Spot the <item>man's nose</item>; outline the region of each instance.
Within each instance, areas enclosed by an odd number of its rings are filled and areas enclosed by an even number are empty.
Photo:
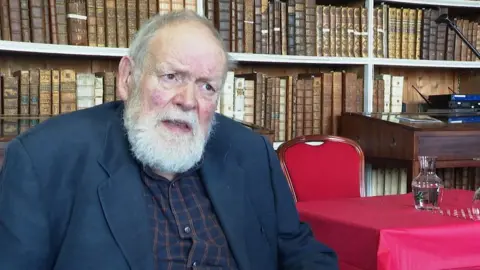
[[[191,82],[189,82],[178,90],[173,100],[174,105],[175,105],[179,106],[182,110],[187,111],[195,109],[197,105],[196,94],[195,83]]]

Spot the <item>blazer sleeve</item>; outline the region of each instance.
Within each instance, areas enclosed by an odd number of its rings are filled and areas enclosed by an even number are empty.
[[[335,252],[330,248],[314,239],[311,229],[307,224],[300,222],[297,210],[290,190],[276,153],[270,143],[264,138],[269,158],[270,172],[275,201],[278,231],[278,241],[279,263],[280,268],[286,270],[309,270],[313,269],[324,270],[338,270],[338,260]]]
[[[45,204],[47,197],[43,192],[41,185],[43,185],[40,177],[34,169],[31,158],[20,140],[14,139],[9,144],[6,149],[4,162],[0,174],[0,269],[18,270],[22,269],[41,270],[48,269],[49,243],[49,234],[47,216],[47,210]]]

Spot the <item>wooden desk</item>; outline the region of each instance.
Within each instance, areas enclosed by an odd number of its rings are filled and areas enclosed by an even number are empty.
[[[340,119],[339,135],[353,140],[360,144],[365,155],[366,162],[379,167],[407,168],[408,179],[407,184],[407,190],[411,191],[411,180],[419,173],[418,155],[438,156],[437,168],[470,167],[480,167],[480,124],[451,124],[444,122],[427,123],[405,122],[398,119],[398,114],[385,114],[375,113],[369,114],[345,113]],[[430,114],[435,117],[443,115],[436,115]]]

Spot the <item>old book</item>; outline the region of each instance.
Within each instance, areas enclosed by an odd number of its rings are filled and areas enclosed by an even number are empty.
[[[437,26],[437,31],[436,52],[436,60],[445,60],[446,58],[445,54],[446,50],[447,34],[447,24],[443,23]],[[438,14],[448,14],[448,8],[441,7]]]
[[[305,30],[306,26],[305,15],[305,1],[307,0],[295,0],[295,45],[296,55],[305,55],[306,53],[306,49],[305,45],[306,43],[306,36]]]
[[[313,105],[312,111],[313,117],[313,126],[312,133],[317,135],[322,133],[322,78],[321,74],[318,74],[313,76],[313,95],[312,99]]]
[[[7,116],[14,116],[19,114],[19,89],[20,79],[21,78],[9,75],[5,75],[3,78],[3,114]]]
[[[228,50],[231,50],[231,36],[230,32],[231,22],[231,16],[230,12],[231,8],[231,4],[230,0],[219,0],[215,2],[216,5],[214,9],[218,11],[215,13],[216,17],[215,21],[217,22],[216,28],[217,28],[223,40],[225,48]],[[161,1],[163,0],[158,0]]]
[[[332,52],[331,39],[332,32],[331,29],[331,19],[330,6],[322,6],[322,44],[321,42],[322,48],[322,55],[320,56],[333,56]]]
[[[39,43],[44,43],[46,42],[45,38],[45,34],[43,8],[43,0],[33,0],[28,3],[30,3],[29,7],[30,13],[30,20],[31,38],[32,42]]]
[[[103,77],[103,103],[106,103],[111,102],[115,100],[115,76],[114,72],[98,72],[94,75],[98,77]]]
[[[96,42],[98,47],[105,47],[106,45],[106,28],[105,24],[106,20],[105,11],[105,0],[96,0],[95,12],[96,20]]]
[[[356,94],[357,94],[356,90],[357,74],[353,72],[343,72],[342,81],[342,112],[357,112],[356,103]],[[377,94],[378,96],[378,91]],[[374,100],[375,102],[375,97]]]
[[[95,102],[95,75],[91,73],[76,73],[76,94],[77,110],[89,108],[94,106]]]
[[[54,69],[51,71],[52,79],[52,97],[51,95],[52,101],[52,115],[56,115],[60,114],[60,70]]]
[[[341,28],[341,8],[339,7],[335,7],[334,13],[335,19],[334,29],[335,33],[335,56],[340,57],[342,56],[342,45],[341,40],[342,38],[341,33],[342,35]],[[362,41],[363,43],[363,39],[362,37]]]
[[[184,3],[184,8],[188,10],[191,10],[195,12],[197,11],[196,1],[198,0],[185,0]]]
[[[127,40],[128,47],[130,45],[134,38],[136,32],[138,28],[137,23],[138,18],[137,17],[137,1],[135,0],[126,0],[126,25],[128,37]]]
[[[360,15],[361,23],[360,25],[361,29],[361,56],[364,57],[368,57],[368,32],[367,27],[368,29],[367,18],[367,9],[363,7],[362,6]]]
[[[30,89],[30,94],[29,92],[30,100],[30,115],[36,116],[39,115],[39,100],[40,80],[40,70],[38,69],[30,69],[29,73],[30,77],[29,79]]]
[[[254,45],[255,49],[254,52],[257,53],[262,53],[262,0],[254,0],[254,19],[255,17],[254,24],[254,34],[255,32]]]
[[[437,9],[432,9],[430,15],[430,33],[428,50],[429,52],[429,60],[436,60],[437,49],[437,34],[438,26],[436,22],[435,21],[437,17],[438,19],[439,14],[439,10]]]
[[[40,77],[39,96],[39,114],[43,116],[50,116],[52,113],[52,71],[49,69],[41,69],[39,72]]]
[[[332,115],[333,93],[333,72],[326,72],[322,74],[322,130],[322,134],[328,135],[332,133]]]
[[[396,34],[397,36],[396,29],[396,8],[392,7],[388,7],[388,58],[396,58]]]
[[[273,30],[272,28],[274,35],[273,34],[274,43],[274,54],[281,54],[282,52],[281,30],[281,8],[280,1],[277,0],[273,2],[274,21],[273,28]]]
[[[60,112],[62,114],[71,112],[76,111],[77,102],[76,91],[76,74],[75,70],[69,69],[64,69],[60,71]]]
[[[316,56],[316,20],[317,22],[316,13],[316,0],[305,0],[305,54],[308,56]]]
[[[268,0],[262,0],[261,3],[261,49],[262,47],[261,53],[264,54],[268,54],[269,42],[269,28],[268,7]]]
[[[362,56],[361,51],[361,28],[360,24],[361,24],[360,14],[361,12],[360,7],[355,7],[354,10],[354,56],[356,57],[360,57]]]
[[[21,23],[22,41],[26,42],[30,42],[31,41],[30,36],[30,20],[29,1],[27,0],[20,0],[20,11]]]
[[[231,52],[238,52],[237,49],[238,45],[237,36],[237,24],[240,23],[236,20],[238,20],[237,13],[237,3],[242,3],[242,0],[231,0],[230,21],[230,49]],[[242,16],[243,18],[243,13]]]
[[[416,27],[415,46],[415,55],[414,59],[421,59],[422,43],[422,31],[423,31],[422,27],[423,17],[423,13],[424,9],[417,9],[416,18]]]
[[[378,9],[379,11],[380,7],[375,7],[373,11],[373,45],[372,52],[374,57],[378,57],[378,48],[380,43],[378,42],[379,36],[378,31],[379,27],[378,18]]]
[[[288,21],[287,16],[287,8],[286,3],[282,2],[280,2],[280,6],[281,24],[281,31],[280,29],[281,36],[281,53],[282,55],[286,55],[288,54],[287,50],[288,46],[287,35],[287,25]]]
[[[220,109],[220,113],[228,117],[233,118],[234,116],[234,86],[235,88],[234,81],[234,72],[232,71],[228,71],[227,74],[223,88],[221,93],[220,100],[221,105]]]
[[[117,30],[116,9],[116,1],[114,0],[105,0],[106,6],[106,46],[109,47],[117,47]]]
[[[379,112],[378,99],[378,94],[379,90],[378,83],[379,80],[378,79],[374,79],[373,82],[373,87],[372,104],[372,112],[375,113]]]
[[[293,110],[294,102],[293,98],[294,94],[293,88],[296,82],[296,76],[288,76],[286,94],[286,123],[285,128],[286,132],[285,137],[286,135],[285,140],[291,140],[293,137],[293,125],[292,120],[293,122],[293,115],[294,111]]]
[[[354,48],[354,44],[355,40],[354,35],[354,8],[348,6],[347,11],[347,35],[348,53],[347,57],[355,57]]]
[[[251,123],[255,122],[254,116],[255,118],[255,81],[253,80],[245,80],[244,91],[244,113],[243,117],[244,121]]]
[[[288,22],[287,27],[287,54],[290,55],[294,55],[296,54],[295,31],[296,31],[295,26],[295,0],[287,0],[287,18]]]
[[[249,122],[244,120],[245,112],[245,79],[243,78],[235,77],[234,80],[234,112],[233,117],[234,119],[243,121],[247,122]]]
[[[86,46],[88,45],[87,26],[87,22],[86,5],[85,0],[68,0],[67,3],[67,23],[69,35],[68,34],[69,40],[69,45],[81,45]]]
[[[235,0],[235,7],[236,13],[234,16],[232,13],[232,51],[241,52],[245,52],[245,41],[244,36],[246,36],[245,27],[245,4],[246,4],[245,0]],[[234,18],[236,18],[236,22],[234,24]],[[232,1],[232,6],[234,3]],[[232,7],[232,12],[234,10]],[[236,31],[233,30],[236,29]]]
[[[303,117],[303,135],[313,135],[313,78],[314,80],[313,74],[299,74],[299,80],[303,78],[304,90],[304,94]]]
[[[269,2],[268,7],[268,53],[270,54],[274,54],[275,52],[275,39],[274,26],[275,22],[274,9],[274,2]]]
[[[115,0],[116,12],[116,16],[117,38],[117,46],[120,48],[126,48],[128,45],[128,40],[127,19],[127,0]]]
[[[10,23],[11,39],[13,41],[22,41],[22,28],[21,15],[20,0],[8,0],[9,14]]]
[[[408,9],[408,49],[407,58],[410,59],[417,59],[415,58],[416,48],[416,17],[417,13],[415,9]]]
[[[265,92],[266,90],[265,101],[265,127],[268,129],[273,130],[274,128],[274,121],[272,121],[274,109],[274,107],[273,109],[275,97],[274,82],[274,78],[272,77],[266,77],[266,85]]]
[[[98,105],[103,104],[104,88],[103,89],[104,84],[104,80],[103,76],[99,76],[98,74],[94,74],[95,78],[94,89],[94,98],[95,104],[93,105]]]
[[[88,32],[87,30],[88,36],[88,45],[91,46],[97,46],[97,27],[96,6],[96,0],[87,0],[87,26]]]
[[[158,0],[148,0],[148,17],[150,18],[154,16],[158,13]],[[205,13],[208,19],[210,19],[213,23],[213,10],[214,12],[213,5],[213,0],[207,0],[205,4],[206,13],[205,11]]]
[[[0,0],[0,15],[1,23],[0,21],[1,29],[1,36],[2,40],[11,40],[10,21],[10,15],[8,5],[8,1],[10,0]]]
[[[29,79],[30,79],[28,70],[17,70],[19,71],[15,71],[12,75],[17,78],[18,81],[20,82],[18,92],[19,90],[19,114],[22,115],[29,115],[30,113],[30,83]]]
[[[289,78],[287,77],[280,77],[278,78],[279,84],[279,94],[278,115],[278,121],[277,140],[280,141],[285,141],[286,139],[286,107],[287,97]]]
[[[172,11],[172,7],[171,0],[158,0],[158,13],[161,14],[166,14]],[[229,0],[227,1],[231,2]]]
[[[342,113],[342,102],[343,98],[342,83],[342,72],[336,71],[333,74],[332,83],[333,81],[333,92],[332,97],[333,95],[332,108],[332,115],[331,119],[332,123],[332,132],[333,136],[338,134],[339,119]]]
[[[456,60],[455,57],[455,44],[456,34],[453,30],[448,27],[447,28],[447,37],[446,48],[445,59],[451,61]],[[456,23],[456,19],[455,22],[453,23]]]
[[[243,24],[244,30],[243,42],[242,51],[243,51],[247,53],[254,53],[255,51],[255,11],[254,0],[243,0],[245,1],[244,6],[244,26]]]
[[[55,14],[56,22],[57,30],[56,28],[57,34],[58,44],[60,44],[67,45],[69,37],[68,36],[67,15],[67,13],[66,0],[55,0]]]
[[[422,28],[423,26],[422,33],[422,48],[421,59],[426,60],[430,59],[429,58],[429,53],[430,33],[430,29],[431,9],[425,9],[424,8],[423,13]]]
[[[51,43],[56,44],[58,44],[58,29],[57,18],[56,5],[55,0],[48,0],[49,10],[49,22],[51,33]]]
[[[348,21],[348,17],[347,8],[345,7],[341,7],[341,33],[341,56],[344,57],[348,57],[348,27],[347,23]]]
[[[52,41],[52,37],[50,19],[50,14],[49,1],[51,0],[43,0],[43,13],[44,21],[43,19],[44,24],[45,34],[45,43],[49,43],[49,45]],[[80,0],[84,2],[82,3],[85,4],[84,0]],[[85,14],[86,12],[86,6],[85,8]]]
[[[380,79],[375,80],[377,81],[377,86],[378,90],[377,95],[377,103],[378,107],[377,108],[377,112],[381,113],[384,112],[385,104],[384,90],[385,88],[384,80],[380,78]]]
[[[7,75],[3,77],[3,114],[7,116],[14,116],[18,115],[19,107],[19,78],[14,76]],[[19,127],[17,119],[13,119],[5,118],[2,125],[2,132],[3,136],[17,136],[19,132]]]
[[[323,36],[323,6],[317,4],[316,9],[316,18],[317,16],[316,23],[316,55],[319,56],[323,56],[323,46],[322,42]]]
[[[395,42],[396,51],[395,52],[395,58],[401,58],[402,56],[402,9],[400,8],[398,8],[394,11],[396,11],[395,18],[396,29]]]
[[[137,12],[137,22],[138,22],[136,31],[137,30],[148,20],[149,16],[149,1],[147,0],[148,1],[143,0],[145,1],[138,1],[138,4],[136,12]]]
[[[296,137],[304,135],[304,115],[305,93],[305,76],[302,76],[300,73],[297,77],[296,85],[295,98],[295,123],[294,121],[295,129],[295,134],[294,136]]]
[[[183,10],[184,8],[184,0],[171,0],[171,9],[172,11]]]

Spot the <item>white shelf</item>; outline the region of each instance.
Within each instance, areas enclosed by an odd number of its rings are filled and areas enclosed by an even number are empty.
[[[444,6],[455,7],[476,8],[480,8],[480,1],[457,0],[375,0],[375,2],[395,3],[408,4],[424,5],[435,6]]]
[[[33,43],[26,42],[4,41],[0,41],[0,51],[21,52],[39,54],[71,55],[84,56],[92,56],[115,57],[119,57],[123,56],[127,54],[127,49],[125,48],[92,47],[86,46],[61,45],[55,44]]]
[[[390,66],[413,67],[419,67],[442,68],[461,68],[476,69],[480,69],[480,61],[453,61],[431,60],[422,60],[400,59],[376,58],[372,59],[372,64],[379,66]]]
[[[229,53],[231,60],[238,62],[266,63],[280,63],[303,64],[325,64],[340,65],[344,64],[355,65],[363,65],[369,63],[367,58],[341,57],[329,57],[307,56],[283,55],[259,54],[237,53]]]

